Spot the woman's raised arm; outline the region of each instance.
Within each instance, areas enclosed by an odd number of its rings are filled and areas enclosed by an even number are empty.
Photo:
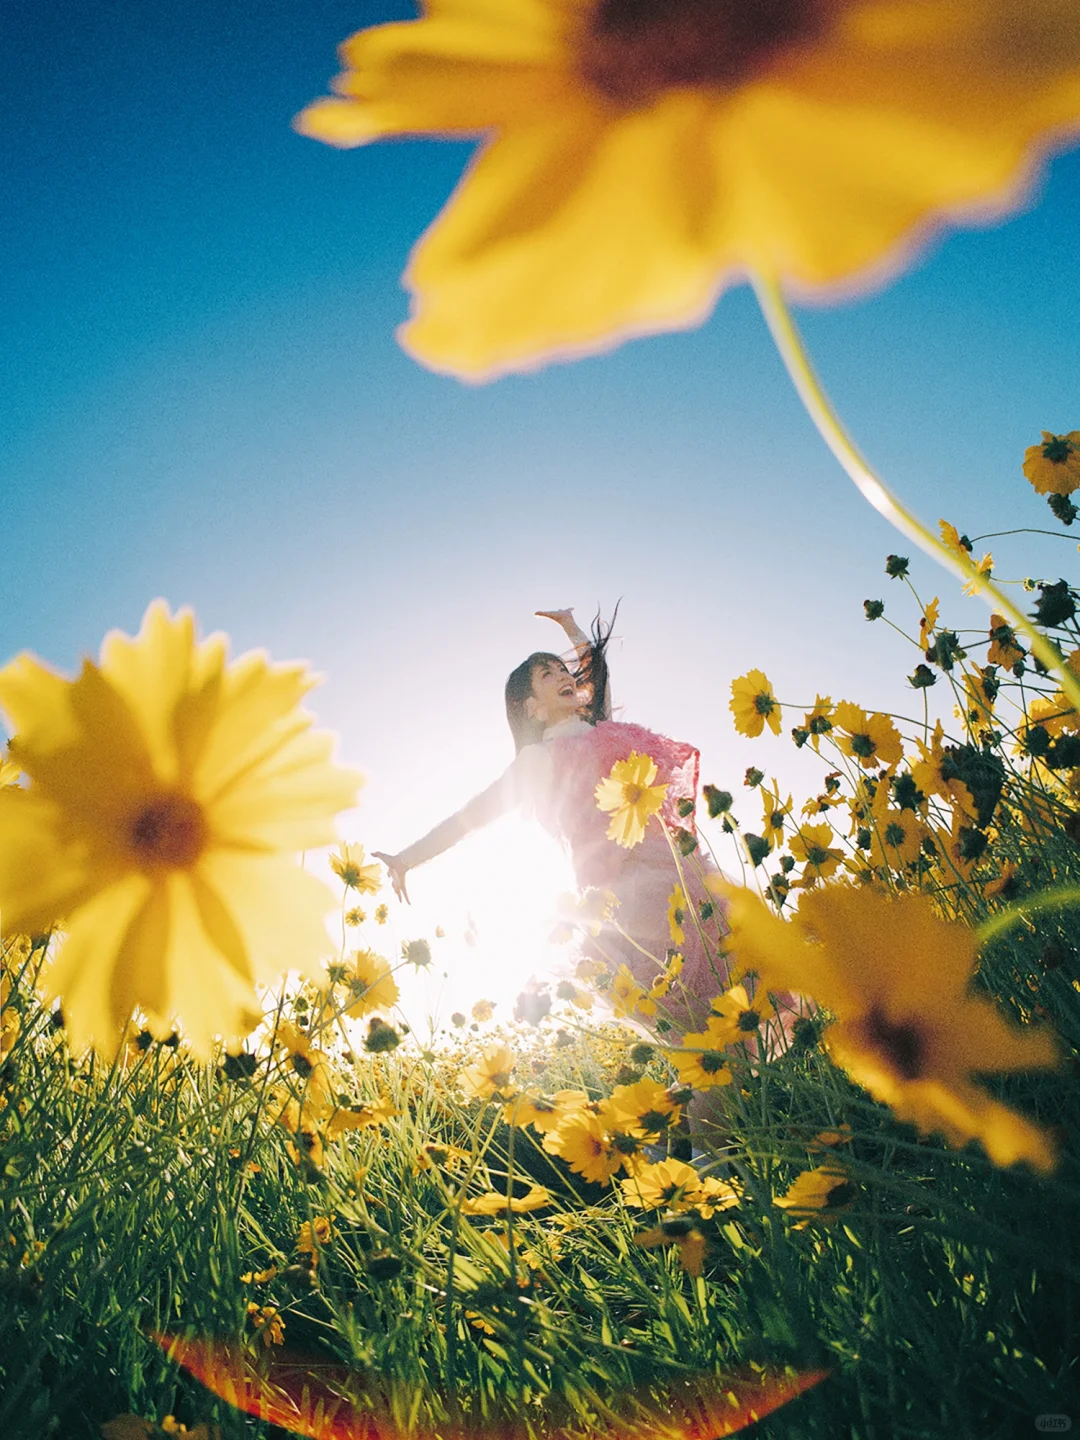
[[[576,651],[579,666],[588,669],[592,668],[593,641],[580,627],[575,620],[572,608],[534,612],[538,617],[551,619],[562,628]],[[605,665],[604,670],[604,692],[601,704],[596,712],[597,718],[611,719],[611,707],[610,686]]]

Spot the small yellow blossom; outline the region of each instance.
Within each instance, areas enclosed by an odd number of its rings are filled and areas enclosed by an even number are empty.
[[[315,1255],[322,1248],[329,1244],[333,1237],[333,1215],[316,1217],[309,1221],[302,1222],[294,1248],[299,1253]]]
[[[375,894],[382,887],[382,870],[379,862],[365,863],[365,850],[362,845],[354,843],[349,844],[341,843],[337,853],[330,858],[331,869],[340,878],[347,889],[353,889],[362,894]]]
[[[774,734],[780,735],[782,723],[782,710],[773,693],[771,685],[764,673],[757,669],[753,669],[732,682],[729,707],[733,713],[736,732],[752,738],[760,735],[767,723]]]
[[[1015,642],[1015,633],[1003,616],[995,613],[991,617],[989,635],[991,643],[987,655],[988,663],[999,665],[1011,673],[1017,662],[1024,657],[1025,651]]]
[[[479,1023],[485,1023],[491,1021],[495,1007],[494,1002],[487,1000],[479,1000],[472,1006],[471,1013],[473,1019]]]
[[[654,1248],[658,1246],[676,1246],[681,1266],[688,1274],[696,1277],[701,1275],[707,1243],[703,1235],[688,1217],[676,1215],[668,1219],[652,1230],[634,1235],[634,1243],[642,1248]]]
[[[544,1135],[543,1149],[563,1158],[572,1170],[593,1183],[604,1183],[623,1167],[626,1157],[615,1145],[610,1131],[597,1114],[588,1109],[570,1111],[562,1119],[558,1127]]]
[[[524,1196],[508,1198],[505,1193],[491,1191],[477,1196],[467,1197],[461,1201],[461,1213],[467,1216],[497,1216],[509,1213],[523,1214],[547,1207],[554,1203],[554,1198],[546,1187],[533,1184]]]
[[[460,1073],[459,1082],[467,1096],[484,1100],[509,1098],[515,1088],[511,1078],[516,1063],[513,1051],[506,1044],[496,1044],[485,1049],[480,1059]]]
[[[388,1010],[398,1002],[400,992],[388,961],[371,950],[367,949],[353,952],[347,964],[346,978],[352,999],[343,1012],[352,1018],[361,1018],[377,1010]]]
[[[685,930],[684,926],[688,908],[688,904],[684,889],[678,882],[674,887],[668,899],[667,914],[669,932],[673,945],[682,945],[685,941]]]
[[[1022,469],[1038,494],[1071,495],[1080,485],[1080,430],[1057,436],[1051,432],[1042,432],[1042,443],[1026,448]]]
[[[804,824],[789,838],[788,847],[793,858],[804,867],[800,880],[796,883],[804,887],[808,887],[834,874],[844,859],[841,850],[830,847],[830,841],[835,838],[832,828],[826,821],[815,825]]]
[[[610,775],[598,783],[595,793],[596,803],[601,810],[612,814],[607,836],[624,848],[632,848],[643,841],[648,820],[662,808],[667,789],[666,784],[654,785],[658,767],[651,758],[635,751],[627,759],[614,762]]]
[[[285,1324],[276,1306],[260,1306],[253,1301],[247,1304],[247,1315],[258,1332],[264,1345],[268,1347],[272,1345],[283,1345],[285,1337]]]
[[[898,764],[903,756],[902,740],[891,719],[884,714],[869,714],[859,707],[849,702],[842,702],[837,705],[834,715],[834,725],[841,733],[837,738],[843,752],[853,757],[865,768],[870,769]]]
[[[796,1220],[795,1229],[803,1229],[816,1220],[830,1222],[853,1205],[856,1189],[847,1171],[837,1164],[829,1164],[802,1173],[783,1195],[774,1198],[773,1204],[785,1210]]]

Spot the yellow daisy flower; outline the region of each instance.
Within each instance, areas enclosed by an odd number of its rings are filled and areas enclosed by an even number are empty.
[[[556,1129],[546,1134],[542,1143],[545,1150],[564,1159],[571,1169],[588,1181],[601,1184],[610,1179],[624,1164],[625,1157],[613,1143],[611,1134],[601,1118],[589,1108],[566,1113]]]
[[[355,950],[349,958],[346,977],[352,999],[343,1012],[351,1018],[360,1018],[377,1010],[388,1010],[396,1004],[400,995],[399,987],[393,975],[388,961],[371,950]]]
[[[723,1052],[736,1037],[729,1022],[713,1017],[703,1032],[687,1032],[682,1038],[682,1049],[665,1049],[664,1054],[677,1071],[680,1083],[702,1090],[724,1086],[732,1083],[732,1074],[729,1068],[729,1057]]]
[[[1080,430],[1062,435],[1042,431],[1043,443],[1026,448],[1022,469],[1038,494],[1071,495],[1080,485]]]
[[[360,893],[376,894],[382,886],[382,868],[378,862],[365,863],[365,850],[363,845],[342,843],[330,860],[331,869],[340,878],[347,889],[354,889]]]
[[[387,922],[389,915],[389,910],[387,904],[381,904],[374,910],[374,916],[377,923],[382,925]]]
[[[493,1018],[494,1002],[484,999],[478,1001],[472,1006],[471,1013],[473,1020],[479,1023],[484,1023],[488,1022]]]
[[[782,1196],[775,1197],[773,1204],[787,1211],[796,1220],[795,1229],[803,1229],[816,1220],[829,1223],[851,1207],[856,1195],[856,1189],[847,1171],[837,1164],[829,1164],[802,1173]]]
[[[757,669],[753,669],[745,675],[732,681],[729,706],[734,716],[735,729],[739,733],[752,738],[762,734],[766,722],[774,734],[780,735],[783,717],[780,705],[776,700],[770,683],[764,673]]]
[[[530,1126],[538,1133],[544,1135],[556,1129],[568,1113],[586,1108],[589,1102],[587,1093],[582,1090],[564,1089],[551,1096],[530,1092],[523,1092],[509,1101],[503,1111],[507,1124],[523,1127]]]
[[[628,1125],[633,1132],[643,1136],[658,1136],[671,1127],[677,1125],[682,1114],[682,1107],[672,1096],[668,1088],[648,1076],[632,1083],[616,1086],[606,1102],[605,1109],[621,1126]]]
[[[837,704],[833,719],[835,728],[842,733],[837,736],[838,742],[844,753],[855,758],[864,768],[871,769],[898,764],[902,758],[903,750],[901,738],[891,719],[883,714],[869,714],[859,707],[847,701]]]
[[[506,1044],[495,1044],[484,1049],[481,1059],[461,1072],[459,1082],[467,1096],[484,1100],[508,1098],[514,1087],[511,1080],[516,1061],[512,1050]]]
[[[296,864],[295,853],[331,842],[334,814],[353,805],[359,778],[331,763],[331,737],[312,733],[299,703],[314,682],[301,666],[273,666],[255,651],[228,665],[225,636],[197,642],[191,612],[172,615],[161,600],[148,607],[139,636],[107,635],[98,665],[86,660],[78,679],[68,682],[25,654],[0,671],[0,701],[16,732],[10,750],[29,779],[29,789],[0,789],[0,909],[9,930],[44,931],[62,916],[68,933],[46,978],[50,998],[62,998],[70,1043],[114,1053],[131,1012],[140,1007],[158,1029],[179,1022],[193,1050],[205,1057],[215,1033],[231,1039],[247,1032],[261,1011],[254,986],[292,968],[317,976],[329,943],[323,919],[333,904],[332,892]]]
[[[388,136],[424,133],[484,138],[463,182],[411,258],[406,277],[414,302],[402,340],[426,365],[472,378],[607,348],[614,338],[699,324],[727,283],[751,269],[777,274],[795,291],[831,291],[880,278],[889,262],[901,263],[938,218],[1018,205],[1037,156],[1080,119],[1080,41],[1073,0],[957,0],[938,6],[919,0],[782,0],[767,7],[696,0],[654,6],[603,0],[427,0],[421,19],[363,30],[343,44],[335,97],[315,101],[295,121],[301,132],[345,148]]]
[[[834,837],[833,829],[826,821],[815,825],[803,824],[789,840],[788,848],[793,858],[804,867],[798,885],[808,887],[834,874],[844,859],[841,851],[830,847],[829,843]]]
[[[463,1199],[461,1203],[461,1214],[468,1216],[489,1216],[504,1215],[510,1212],[517,1214],[529,1213],[554,1203],[553,1197],[547,1188],[533,1184],[524,1196],[507,1198],[506,1194],[492,1191]]]
[[[647,989],[636,980],[627,966],[623,964],[619,968],[612,980],[609,992],[612,1002],[614,1014],[618,1017],[632,1016],[635,1012],[649,1016],[656,1014],[656,1002]]]
[[[704,1177],[689,1164],[670,1158],[655,1164],[643,1166],[631,1177],[620,1182],[625,1203],[643,1209],[665,1208],[678,1212],[693,1210],[708,1220],[715,1212],[737,1207],[741,1197],[731,1186],[714,1177]]]
[[[667,915],[670,937],[674,945],[682,945],[685,941],[685,930],[684,925],[688,907],[687,899],[682,885],[677,883],[674,887],[668,899]]]
[[[330,1243],[333,1237],[333,1215],[316,1217],[309,1221],[302,1222],[294,1248],[297,1252],[314,1255],[323,1247]]]
[[[761,796],[763,807],[763,815],[762,838],[768,843],[770,850],[783,845],[785,821],[792,811],[793,801],[790,794],[786,802],[781,802],[779,796],[779,782],[774,781],[772,790],[765,786],[761,786]]]
[[[614,762],[610,775],[599,782],[594,793],[599,810],[613,814],[606,835],[624,848],[632,848],[643,840],[648,819],[662,808],[667,788],[666,784],[654,785],[658,767],[651,758],[635,751],[627,759]]]
[[[334,1110],[325,1127],[326,1139],[332,1142],[348,1131],[368,1129],[384,1124],[398,1112],[390,1101],[383,1098],[373,1103],[351,1106],[341,1106]]]
[[[744,984],[735,984],[725,994],[711,1001],[713,1017],[710,1023],[716,1033],[723,1033],[726,1028],[731,1032],[732,1042],[746,1041],[747,1037],[758,1032],[762,1024],[776,1018],[776,1010],[762,987],[752,1000]]]
[[[686,1272],[695,1277],[700,1276],[708,1243],[689,1217],[676,1215],[661,1222],[659,1226],[649,1231],[637,1233],[634,1237],[634,1243],[643,1249],[674,1245],[677,1249],[681,1266]]]
[[[987,657],[988,663],[999,665],[1011,673],[1017,662],[1023,658],[1026,652],[1015,642],[1015,633],[1003,616],[995,613],[991,617],[989,635],[991,643],[988,649]]]
[[[727,893],[733,947],[746,968],[756,970],[770,989],[802,989],[837,1017],[823,1034],[829,1054],[855,1081],[924,1134],[939,1132],[954,1146],[979,1138],[994,1163],[1004,1166],[1023,1159],[1045,1173],[1054,1167],[1053,1149],[1046,1133],[994,1099],[970,1079],[972,1073],[1011,1072],[1056,1064],[1056,1043],[1047,1031],[1007,1024],[990,1000],[968,992],[976,961],[976,937],[965,925],[938,919],[928,898],[911,894],[892,901],[869,889],[832,885],[806,893],[794,921],[781,922],[753,892],[729,887]]]

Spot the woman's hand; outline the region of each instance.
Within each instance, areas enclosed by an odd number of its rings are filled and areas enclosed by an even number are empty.
[[[387,869],[394,892],[398,899],[410,904],[405,880],[407,869],[396,855],[389,855],[383,852],[372,852],[373,856],[384,864]]]
[[[569,633],[577,628],[573,615],[573,608],[545,611],[541,610],[536,611],[535,615],[540,618],[547,618],[558,624]]]

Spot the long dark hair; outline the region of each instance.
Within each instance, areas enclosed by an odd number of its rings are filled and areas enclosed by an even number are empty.
[[[609,622],[603,622],[599,610],[590,627],[590,642],[587,650],[570,672],[577,687],[587,693],[588,698],[580,713],[582,718],[594,725],[604,718],[609,678],[606,654],[618,610],[617,604]],[[564,663],[562,657],[550,652],[534,652],[509,675],[505,688],[505,702],[507,718],[518,752],[526,745],[539,742],[543,737],[544,723],[527,715],[526,702],[532,694],[533,675],[535,668]]]

